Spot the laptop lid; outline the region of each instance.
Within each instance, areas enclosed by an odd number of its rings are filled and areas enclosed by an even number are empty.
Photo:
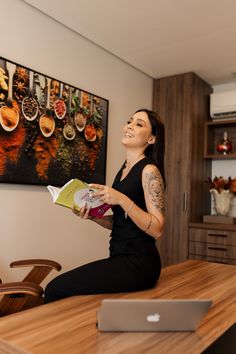
[[[104,299],[102,302],[101,307],[97,314],[97,323],[99,331],[194,331],[199,325],[201,320],[208,310],[212,303],[211,299],[171,299],[167,300],[159,299]]]

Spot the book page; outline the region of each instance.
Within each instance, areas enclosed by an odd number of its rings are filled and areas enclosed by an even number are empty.
[[[67,184],[62,187],[56,200],[56,203],[62,205],[66,207],[73,208],[74,204],[75,204],[74,197],[75,193],[86,188],[87,188],[87,184],[77,179],[72,179],[74,180],[70,180]]]
[[[48,187],[47,185],[47,188],[51,194],[53,199],[54,204],[55,203],[60,191],[60,188],[53,186],[49,185]]]

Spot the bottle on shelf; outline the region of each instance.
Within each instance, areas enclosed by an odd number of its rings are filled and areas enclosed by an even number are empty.
[[[226,155],[231,152],[232,152],[233,148],[232,143],[228,138],[228,133],[225,131],[223,134],[223,139],[218,143],[216,148],[217,150],[217,152],[224,154],[222,155]]]

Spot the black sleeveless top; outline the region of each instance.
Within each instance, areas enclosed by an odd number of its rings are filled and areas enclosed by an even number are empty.
[[[157,255],[158,253],[155,243],[155,239],[147,234],[139,228],[136,225],[129,217],[125,218],[125,212],[120,206],[116,205],[112,207],[113,215],[113,228],[111,233],[110,246],[110,256],[128,254]],[[148,164],[154,164],[149,158],[145,157],[134,165],[126,177],[122,181],[121,178],[123,167],[116,176],[112,186],[115,189],[126,195],[137,205],[143,210],[147,211],[145,203],[144,194],[142,184],[142,172],[144,167]]]

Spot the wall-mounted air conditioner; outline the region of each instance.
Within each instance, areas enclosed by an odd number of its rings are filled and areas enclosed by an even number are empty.
[[[236,117],[236,90],[232,91],[228,91],[216,93],[212,93],[210,96],[210,115],[212,119],[235,119]]]

